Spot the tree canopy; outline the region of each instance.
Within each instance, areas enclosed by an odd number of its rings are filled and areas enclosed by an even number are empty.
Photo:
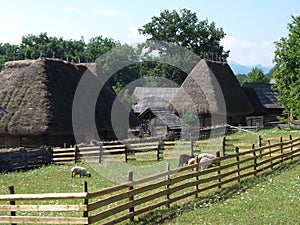
[[[275,87],[279,92],[279,101],[284,105],[286,110],[290,115],[290,120],[295,116],[299,118],[300,116],[300,52],[300,16],[296,17],[292,15],[292,21],[288,24],[288,28],[289,32],[287,37],[282,37],[279,41],[275,42],[275,48],[276,46],[274,62],[276,63],[275,68],[276,68],[273,75],[275,79]]]
[[[217,28],[214,22],[209,23],[207,19],[202,21],[199,21],[196,14],[186,9],[182,9],[179,14],[176,10],[171,11],[167,10],[162,11],[159,16],[154,16],[150,22],[145,24],[142,28],[138,29],[140,33],[147,36],[149,41],[150,40],[169,42],[179,45],[191,51],[200,57],[204,57],[217,58],[223,54],[224,59],[226,59],[228,55],[224,55],[223,46],[220,45],[220,40],[224,38],[225,34],[222,28]],[[161,53],[165,51],[166,45],[161,44],[158,49]]]
[[[116,46],[120,46],[119,42],[109,38],[105,38],[101,36],[98,36],[90,39],[88,43],[85,43],[83,36],[80,40],[65,40],[62,38],[53,37],[49,36],[46,32],[35,35],[30,34],[23,36],[20,45],[12,45],[8,43],[0,44],[0,70],[2,69],[3,65],[6,61],[16,60],[31,59],[36,59],[40,57],[46,57],[59,58],[68,61],[80,63],[81,62],[94,62],[99,56],[104,54],[109,51]]]
[[[12,45],[8,43],[0,44],[0,71],[6,61],[29,59],[35,59],[43,57],[57,58],[76,63],[85,63],[94,62],[100,56],[105,56],[98,60],[104,72],[110,76],[112,71],[115,71],[110,80],[112,86],[124,87],[131,82],[142,77],[152,81],[148,85],[162,85],[161,82],[156,82],[157,78],[163,78],[175,82],[178,86],[184,81],[188,73],[198,62],[200,58],[205,58],[217,60],[226,60],[228,53],[224,53],[223,46],[220,45],[220,41],[225,35],[223,28],[217,28],[214,22],[209,23],[208,20],[199,21],[196,14],[186,9],[182,9],[179,13],[175,10],[171,11],[166,10],[162,11],[160,15],[152,17],[151,21],[138,30],[140,33],[148,37],[146,43],[142,44],[135,48],[126,44],[122,44],[118,41],[100,36],[93,37],[87,43],[82,36],[80,40],[66,40],[62,38],[52,37],[45,32],[37,35],[29,34],[22,37],[22,42],[18,45]],[[114,69],[125,61],[130,63],[117,71]]]

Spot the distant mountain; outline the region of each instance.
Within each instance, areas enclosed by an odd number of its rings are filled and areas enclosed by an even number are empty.
[[[242,65],[238,63],[232,61],[228,61],[228,63],[236,76],[238,74],[248,74],[252,69],[256,67],[262,69],[264,73],[265,74],[269,72],[272,67],[273,66],[267,67],[265,67],[259,64],[254,66],[250,66]]]

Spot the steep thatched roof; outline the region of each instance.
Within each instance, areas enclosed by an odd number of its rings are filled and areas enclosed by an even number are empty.
[[[278,92],[274,90],[271,89],[272,84],[253,83],[244,83],[242,87],[244,88],[242,89],[252,89],[253,93],[254,91],[257,97],[256,99],[252,98],[253,96],[254,95],[250,95],[249,98],[252,103],[253,101],[253,104],[257,104],[255,103],[258,99],[260,103],[261,104],[267,109],[280,109],[284,108],[278,103],[278,97],[277,99],[278,93]]]
[[[206,60],[201,60],[194,68],[183,83],[176,95],[171,102],[170,109],[177,112],[182,113],[192,108],[196,110],[199,115],[212,114],[217,114],[231,116],[236,116],[245,115],[251,112],[253,108],[247,97],[238,82],[228,64],[224,62],[218,62]],[[224,105],[223,98],[225,101],[226,110],[222,105]]]
[[[99,79],[83,65],[75,65],[61,60],[44,58],[42,59],[7,62],[3,70],[0,74],[0,104],[10,113],[0,116],[0,134],[25,135],[42,135],[46,134],[61,135],[73,135],[72,118],[72,107],[74,95],[78,84],[83,74],[89,71],[95,82],[99,82]],[[110,109],[106,102],[113,102],[116,96],[109,86],[102,90],[100,100],[106,99],[104,103],[97,102],[96,115],[96,119],[102,129],[106,129],[111,130],[111,124],[107,123],[110,119]],[[84,109],[82,109],[82,115],[84,118]]]
[[[148,108],[158,108],[167,107],[168,104],[171,100],[176,94],[179,89],[180,88],[176,88],[156,87],[136,87],[133,94],[138,98],[138,100],[137,104],[132,107],[134,111],[134,113],[141,113],[144,111]]]

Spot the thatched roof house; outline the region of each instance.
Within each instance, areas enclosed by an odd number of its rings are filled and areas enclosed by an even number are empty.
[[[142,113],[137,118],[141,121],[147,122],[148,125],[152,136],[162,136],[166,135],[169,131],[172,131],[180,133],[182,127],[180,118],[174,113],[169,110],[165,107],[157,107],[153,108],[148,108]]]
[[[0,136],[5,146],[8,147],[45,144],[52,145],[75,144],[74,140],[72,122],[72,107],[74,95],[78,84],[83,74],[89,72],[94,78],[95,82],[100,82],[93,73],[88,71],[87,67],[82,65],[75,65],[61,60],[44,58],[42,59],[7,62],[3,70],[0,74],[0,103],[9,113],[0,116]],[[97,127],[101,128],[98,132],[101,138],[101,134],[105,134],[107,139],[113,138],[113,133],[111,125],[106,122],[110,120],[109,115],[110,106],[106,104],[97,103],[96,114],[96,120],[99,123]],[[108,87],[101,92],[102,96],[98,99],[106,99],[106,102],[113,102],[115,98],[115,93]]]
[[[183,83],[169,106],[170,109],[180,114],[186,113],[189,109],[194,109],[197,113],[199,117],[200,126],[209,126],[211,122],[210,119],[212,115],[220,115],[225,116],[227,123],[234,124],[238,124],[242,122],[244,116],[252,112],[253,108],[247,97],[235,77],[229,65],[225,62],[220,62],[205,60],[201,60],[192,70]]]
[[[165,108],[171,100],[176,94],[180,88],[155,87],[135,87],[133,94],[137,97],[138,101],[137,100],[137,104],[132,106],[134,113],[138,114],[143,113],[146,109],[151,108]]]

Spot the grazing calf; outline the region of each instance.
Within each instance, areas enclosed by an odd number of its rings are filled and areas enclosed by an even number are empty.
[[[178,167],[182,167],[184,164],[188,164],[188,161],[193,157],[191,155],[183,154],[179,156],[179,163]]]
[[[91,177],[91,175],[84,167],[76,166],[72,168],[71,171],[71,176],[72,178],[76,176],[78,174],[79,174],[81,178],[83,176],[90,177]]]

